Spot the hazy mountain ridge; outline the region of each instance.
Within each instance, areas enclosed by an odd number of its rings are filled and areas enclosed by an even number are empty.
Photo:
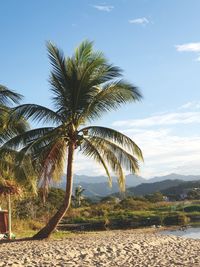
[[[170,187],[166,189],[162,190],[162,193],[168,195],[172,194],[176,194],[180,195],[180,194],[184,193],[185,190],[189,190],[193,188],[200,188],[200,180],[196,180],[198,181],[186,181],[182,183],[177,186]]]
[[[126,176],[126,188],[127,186],[126,194],[129,195],[135,194],[136,195],[145,194],[149,194],[157,191],[161,191],[167,189],[171,187],[177,186],[185,181],[196,181],[200,180],[200,175],[187,175],[171,174],[163,176],[154,177],[149,179],[146,179],[142,177],[130,174]],[[74,175],[74,188],[80,184],[85,190],[84,195],[90,198],[95,198],[97,199],[109,195],[114,194],[119,192],[117,180],[114,176],[113,181],[113,185],[111,189],[108,184],[108,180],[106,176],[97,176],[91,177],[93,176],[79,175]],[[58,187],[65,188],[65,176],[63,176],[62,181]]]
[[[135,187],[131,187],[127,189],[126,194],[126,195],[130,195],[141,196],[143,195],[155,193],[155,192],[164,190],[170,188],[174,187],[175,186],[180,186],[184,181],[176,179],[177,180],[171,180],[167,179],[169,180],[158,181],[160,182],[146,183],[144,183],[139,185]]]

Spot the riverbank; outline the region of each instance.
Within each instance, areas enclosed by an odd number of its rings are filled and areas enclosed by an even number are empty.
[[[200,240],[187,239],[173,236],[162,236],[148,229],[145,230],[110,231],[87,234],[81,234],[60,240],[38,241],[24,241],[0,244],[0,251],[1,259],[0,266],[26,267],[31,266],[43,267],[48,266],[83,267],[134,267],[159,267],[168,266],[173,267],[177,266],[200,267]]]

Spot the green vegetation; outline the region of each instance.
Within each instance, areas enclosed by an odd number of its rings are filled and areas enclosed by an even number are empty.
[[[188,206],[184,207],[184,211],[187,212],[200,212],[200,205],[190,205],[192,206]]]
[[[190,223],[195,222],[195,218],[200,217],[200,212],[195,211],[187,212],[183,210],[190,210],[190,207],[193,207],[193,201],[187,203],[183,202],[157,202],[155,203],[151,202],[145,198],[136,198],[128,197],[118,202],[118,200],[114,200],[114,198],[101,201],[100,203],[77,209],[71,209],[67,216],[65,217],[64,222],[67,223],[93,223],[102,222],[106,228],[114,229],[115,228],[127,228],[142,227],[154,225],[184,225]],[[195,206],[200,208],[200,204]]]
[[[200,213],[200,201],[195,200],[191,201],[173,202],[156,202],[149,201],[149,196],[144,197],[129,197],[121,200],[114,197],[107,197],[97,204],[86,200],[82,202],[81,207],[71,207],[59,227],[58,225],[59,232],[55,232],[53,238],[62,238],[64,230],[68,232],[73,230],[73,224],[81,224],[78,230],[90,230],[123,229],[163,225],[165,226],[178,225],[183,225],[195,223],[199,221]],[[22,199],[17,198],[13,200],[13,232],[19,237],[29,237],[34,234],[46,224],[49,219],[59,206],[64,197],[65,192],[62,189],[52,188],[49,193],[45,203],[42,202],[43,198],[41,193],[33,198],[27,196]],[[81,225],[89,224],[86,228]],[[5,205],[2,199],[1,206]],[[64,226],[70,224],[66,227]]]

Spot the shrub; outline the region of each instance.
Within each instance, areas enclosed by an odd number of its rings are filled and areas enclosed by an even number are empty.
[[[187,212],[200,212],[200,205],[191,205],[193,206],[188,206],[184,208],[184,211]]]
[[[147,210],[151,208],[152,206],[149,202],[145,201],[147,202],[140,200],[136,200],[130,197],[125,199],[124,199],[114,208],[119,208],[131,210]]]
[[[139,222],[140,224],[140,226],[147,226],[156,225],[160,225],[162,224],[162,220],[161,216],[147,216],[149,217],[144,217],[140,218]]]
[[[153,203],[155,203],[163,201],[163,195],[159,192],[155,192],[155,193],[147,195],[145,195],[145,198],[149,201]]]
[[[170,215],[165,217],[163,220],[164,225],[184,225],[188,223],[189,222],[189,218],[187,216],[180,214],[173,214],[175,215]]]

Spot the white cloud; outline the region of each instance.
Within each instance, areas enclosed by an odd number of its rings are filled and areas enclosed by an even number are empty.
[[[177,51],[180,52],[192,52],[198,54],[200,53],[200,42],[195,42],[197,43],[188,43],[180,45],[175,45]],[[197,55],[196,61],[200,61],[200,55]]]
[[[200,52],[200,42],[196,42],[198,43],[190,43],[179,45],[174,46],[176,47],[177,51],[182,52]]]
[[[132,120],[117,122],[114,123],[116,129],[121,131],[137,143],[143,152],[145,162],[141,164],[141,170],[139,174],[144,177],[149,178],[154,176],[165,175],[170,173],[189,174],[197,175],[200,174],[200,133],[198,132],[200,120],[200,113],[197,108],[200,108],[200,101],[192,101],[183,105],[179,108],[177,108],[178,112],[170,112],[153,116],[138,120]],[[76,157],[75,166],[75,173],[90,175],[105,175],[103,168],[99,165],[94,163],[94,161],[87,159],[79,153],[78,157]],[[183,124],[180,131],[176,131],[176,127],[170,127],[175,124]],[[190,112],[191,109],[195,109],[197,112]],[[188,126],[191,123],[197,123],[193,125]],[[188,133],[188,128],[190,128],[190,133]],[[187,130],[184,135],[184,129]]]
[[[187,102],[187,103],[183,105],[179,108],[180,110],[183,109],[197,110],[200,109],[200,101],[190,101],[192,102]]]
[[[145,161],[144,165],[141,166],[141,175],[145,177],[150,177],[160,175],[164,175],[175,172],[182,174],[200,174],[200,136],[180,136],[167,129],[148,130],[144,129],[134,133],[134,129],[130,134],[130,129],[123,132],[132,138],[140,147],[142,149]]]
[[[142,18],[138,18],[129,20],[129,23],[134,24],[145,25],[149,23],[149,20],[145,17],[140,17]]]
[[[143,119],[125,120],[119,121],[115,121],[113,124],[113,126],[126,126],[143,127],[147,127],[163,125],[168,125],[183,124],[200,123],[200,112],[176,112],[172,113],[167,113],[159,115],[151,116]]]
[[[196,61],[199,61],[200,63],[200,54],[196,59]]]
[[[108,5],[94,5],[93,7],[100,11],[103,11],[108,12],[113,11],[111,10],[115,7],[114,6]]]
[[[181,136],[174,134],[171,130],[167,128],[153,129],[154,130],[129,128],[129,129],[123,131],[123,133],[132,138],[139,146],[143,152],[145,162],[141,164],[141,170],[139,174],[144,177],[149,178],[154,176],[165,175],[170,173],[189,174],[200,174],[200,136]],[[105,175],[105,171],[103,169],[100,165],[78,153],[75,158],[75,164],[74,169],[76,174],[95,175],[93,176]]]

